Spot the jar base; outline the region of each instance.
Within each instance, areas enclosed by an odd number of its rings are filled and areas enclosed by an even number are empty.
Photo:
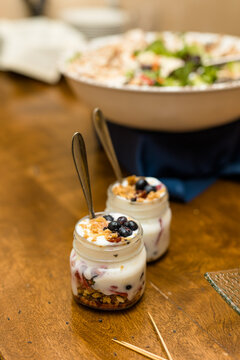
[[[109,311],[124,310],[129,308],[136,304],[141,299],[143,294],[143,290],[140,290],[137,294],[131,301],[127,300],[126,300],[122,303],[117,301],[114,304],[110,303],[102,303],[98,300],[93,299],[89,299],[82,295],[81,294],[77,295],[73,295],[74,300],[79,304],[86,306],[93,309],[100,310]],[[111,297],[106,295],[107,298],[111,299]]]

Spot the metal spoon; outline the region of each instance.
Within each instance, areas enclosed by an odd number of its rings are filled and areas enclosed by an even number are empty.
[[[72,154],[74,162],[78,176],[87,204],[89,212],[90,218],[96,218],[93,208],[92,196],[91,191],[90,180],[88,166],[86,149],[84,140],[82,136],[79,132],[77,132],[73,135],[72,140]]]
[[[107,126],[106,121],[101,110],[99,108],[95,108],[93,112],[93,120],[95,128],[102,144],[106,154],[111,164],[118,181],[121,182],[122,180],[122,174],[116,155],[112,142],[109,131]]]

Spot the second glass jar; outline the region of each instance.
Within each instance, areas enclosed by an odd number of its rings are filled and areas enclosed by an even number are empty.
[[[116,186],[117,182],[109,186],[108,191],[108,196],[106,204],[106,212],[122,212],[134,217],[141,223],[143,230],[143,239],[147,254],[147,263],[158,259],[167,251],[170,241],[170,235],[171,211],[168,199],[168,192],[166,188],[162,197],[151,201],[143,202],[132,202],[120,196],[114,194],[112,190],[114,186]]]

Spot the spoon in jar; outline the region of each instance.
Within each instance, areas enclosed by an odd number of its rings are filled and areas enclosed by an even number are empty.
[[[122,180],[122,174],[116,155],[109,132],[106,121],[101,110],[99,108],[95,108],[93,112],[93,119],[94,125],[102,145],[109,160],[111,164],[117,179],[120,183]]]
[[[95,213],[93,209],[92,195],[91,190],[89,173],[88,166],[86,149],[84,140],[82,136],[79,132],[75,132],[72,138],[72,153],[73,159],[78,176],[86,201],[89,212],[90,218],[96,218]]]

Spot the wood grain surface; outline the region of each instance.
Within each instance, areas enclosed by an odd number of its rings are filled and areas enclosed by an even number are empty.
[[[72,245],[72,234],[75,222],[87,212],[86,206],[74,168],[70,150],[72,134],[76,131],[82,132],[86,141],[94,201],[96,211],[104,210],[107,186],[114,181],[114,175],[107,159],[97,142],[90,118],[90,110],[73,96],[64,81],[52,87],[12,74],[0,73],[0,80],[0,231],[1,250],[0,255],[0,357],[6,360],[37,359],[79,359],[84,360],[139,359],[143,357],[111,341],[113,337],[137,345],[162,356],[166,356],[149,320],[147,312],[152,314],[172,355],[174,360],[219,360],[240,358],[240,318],[211,287],[203,276],[205,272],[239,267],[240,207],[240,183],[220,180],[189,204],[171,203],[173,213],[171,245],[167,254],[159,261],[148,266],[148,278],[146,291],[142,300],[133,308],[123,312],[109,313],[94,311],[78,305],[72,300],[70,283],[69,256]]]

